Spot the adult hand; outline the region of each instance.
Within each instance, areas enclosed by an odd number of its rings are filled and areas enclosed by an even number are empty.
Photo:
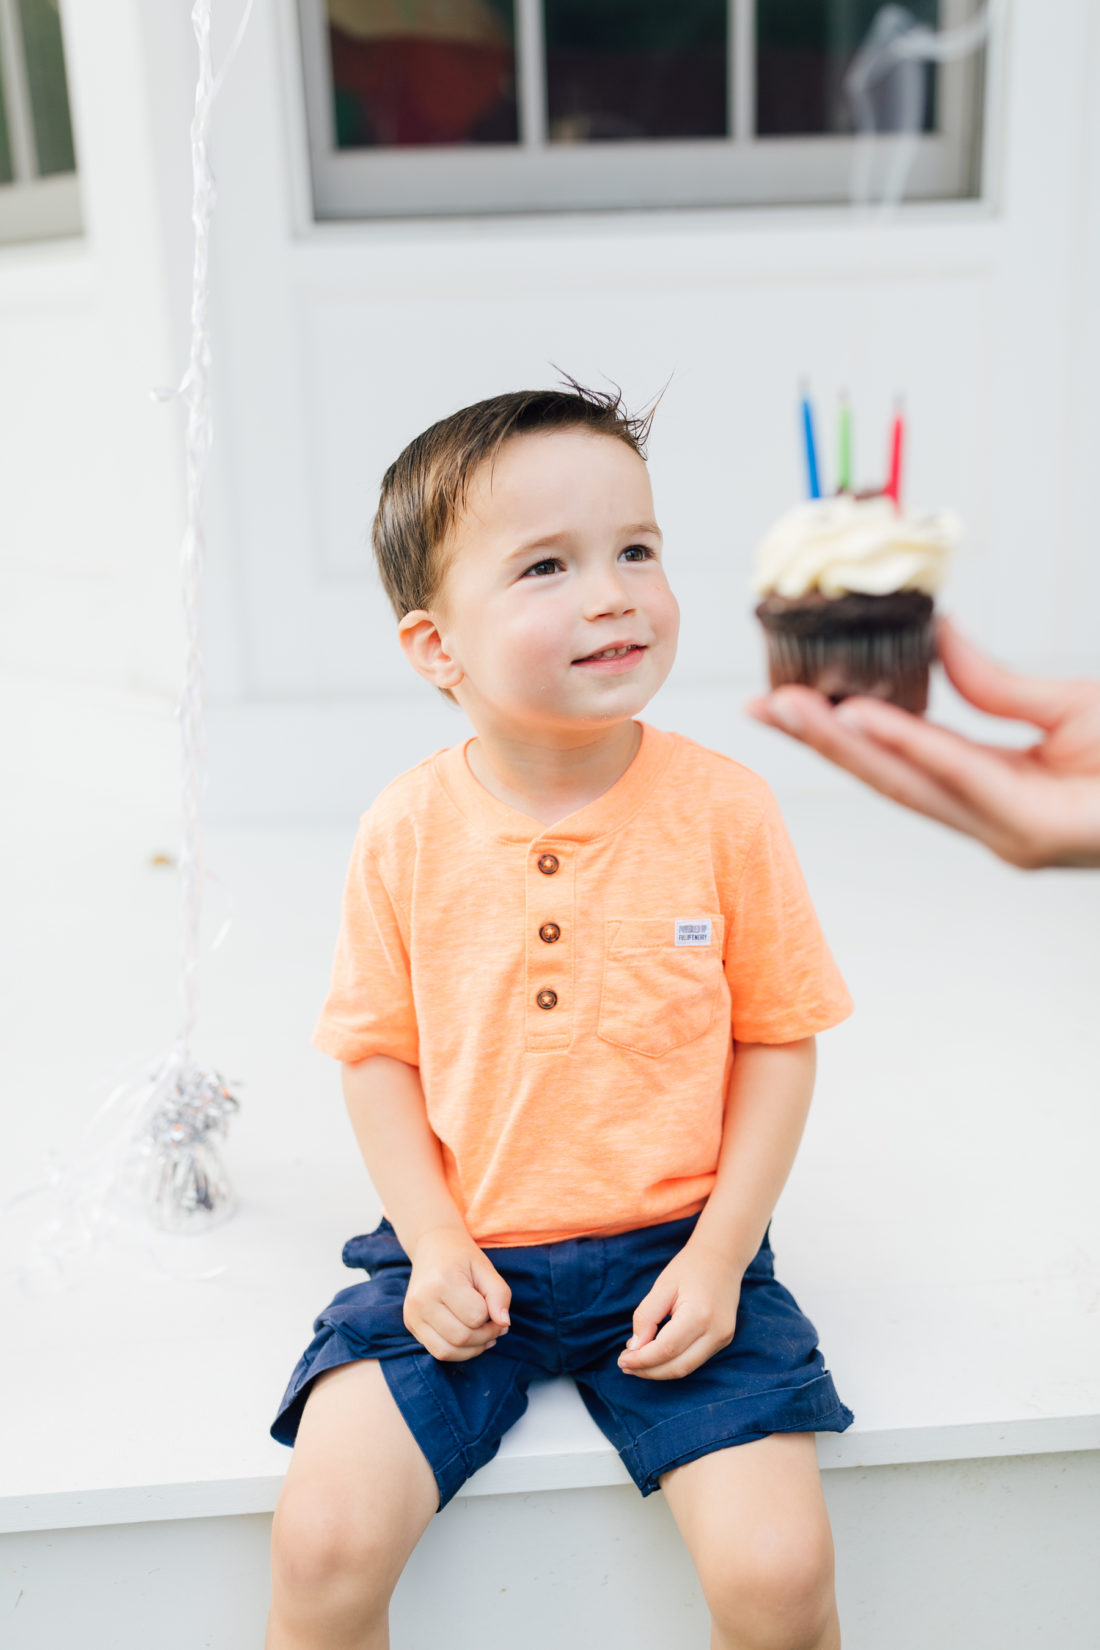
[[[1100,866],[1100,682],[1023,677],[995,664],[945,619],[938,627],[939,656],[949,678],[963,698],[991,715],[1030,722],[1044,732],[1039,741],[1023,749],[977,743],[884,702],[864,697],[848,699],[834,709],[819,693],[803,686],[788,685],[748,705],[749,714],[798,738],[887,797],[980,840],[1008,863],[1029,869],[1052,866]]]
[[[511,1289],[468,1234],[449,1227],[427,1232],[417,1242],[402,1315],[407,1328],[436,1359],[443,1361],[468,1361],[494,1344],[498,1336],[507,1332]]]
[[[722,1255],[691,1240],[665,1266],[633,1314],[633,1333],[618,1361],[622,1372],[652,1379],[676,1379],[691,1372],[733,1340],[743,1274]],[[670,1320],[657,1330],[667,1316]]]

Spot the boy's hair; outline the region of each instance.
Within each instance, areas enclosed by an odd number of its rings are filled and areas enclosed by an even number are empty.
[[[469,483],[477,467],[488,458],[491,467],[503,442],[522,434],[576,427],[621,439],[643,459],[657,402],[643,416],[627,414],[618,385],[614,394],[587,389],[566,373],[561,373],[571,390],[524,390],[502,394],[461,409],[433,425],[409,443],[385,473],[371,533],[372,545],[381,580],[398,619],[413,611],[430,608],[437,599],[447,567],[442,547],[466,502]]]

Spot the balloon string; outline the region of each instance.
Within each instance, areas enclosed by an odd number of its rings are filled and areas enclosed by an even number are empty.
[[[197,0],[192,12],[199,62],[191,136],[193,171],[192,221],[194,236],[191,311],[191,350],[182,393],[187,404],[186,457],[187,520],[180,558],[186,633],[185,673],[179,710],[183,776],[182,799],[182,838],[180,862],[182,1019],[179,1037],[185,1051],[190,1049],[197,1017],[197,948],[203,854],[201,827],[201,799],[204,777],[204,746],[202,716],[202,655],[199,613],[205,539],[202,511],[202,491],[213,432],[210,391],[209,292],[209,237],[216,191],[209,155],[209,127],[214,81],[211,42],[211,0]]]
[[[234,39],[220,71],[214,73],[211,30],[211,0],[195,0],[191,16],[198,49],[198,72],[190,134],[193,178],[192,217],[194,244],[190,314],[190,353],[187,367],[176,390],[152,392],[162,402],[179,395],[188,407],[185,442],[186,523],[181,550],[181,574],[186,648],[183,684],[178,710],[182,760],[182,830],[180,860],[180,1040],[187,1054],[193,1041],[197,1019],[199,928],[204,869],[201,806],[205,777],[205,748],[202,696],[201,588],[206,546],[201,498],[214,431],[210,387],[211,359],[209,316],[210,290],[209,243],[216,193],[209,142],[213,105],[244,39],[255,1],[247,0]]]
[[[212,441],[209,236],[216,196],[209,142],[212,107],[242,42],[253,10],[253,0],[247,0],[230,50],[217,76],[212,65],[211,0],[194,0],[191,18],[198,48],[198,73],[190,132],[193,175],[192,216],[194,236],[188,365],[176,390],[152,390],[155,400],[183,399],[186,404],[186,524],[180,553],[186,652],[179,716],[182,759],[182,835],[180,855],[180,1028],[171,1049],[113,1086],[67,1154],[47,1152],[45,1180],[0,1202],[0,1219],[39,1196],[47,1199],[49,1220],[32,1238],[29,1259],[0,1273],[17,1276],[25,1288],[45,1273],[55,1281],[70,1282],[73,1266],[117,1220],[117,1200],[136,1153],[146,1174],[140,1192],[148,1197],[149,1187],[164,1225],[208,1225],[229,1207],[229,1196],[208,1137],[222,1132],[238,1103],[216,1076],[194,1067],[190,1052],[196,1025],[201,897],[205,876],[201,823],[204,756],[202,703],[201,590],[205,545],[201,495]],[[145,1251],[162,1272],[169,1270],[146,1238]],[[225,919],[211,949],[223,943],[231,918]],[[217,1267],[189,1275],[214,1278],[225,1268]]]
[[[209,101],[211,106],[217,97],[225,77],[241,45],[247,29],[255,0],[246,0],[246,4],[233,41],[221,68],[218,73],[211,88]]]

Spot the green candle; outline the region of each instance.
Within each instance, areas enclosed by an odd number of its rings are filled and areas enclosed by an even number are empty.
[[[841,396],[839,411],[838,447],[838,491],[846,492],[851,490],[851,421],[849,404],[846,396]]]

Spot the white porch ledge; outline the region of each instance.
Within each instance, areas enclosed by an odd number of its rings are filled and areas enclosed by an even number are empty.
[[[815,1324],[839,1393],[857,1417],[848,1433],[818,1436],[824,1469],[1100,1450],[1100,1041],[1094,1012],[1100,965],[1100,874],[1012,872],[970,844],[885,804],[786,746],[778,791],[822,920],[857,1003],[856,1017],[821,1040],[821,1077],[802,1147],[772,1224],[777,1273]],[[163,1271],[135,1246],[96,1249],[69,1289],[26,1295],[10,1276],[0,1287],[7,1346],[1,1378],[0,1531],[23,1531],[269,1512],[289,1456],[266,1429],[316,1314],[337,1289],[364,1276],[340,1266],[341,1243],[378,1219],[340,1098],[335,1066],[309,1047],[310,1030],[325,987],[353,818],[336,825],[218,828],[209,832],[207,936],[232,915],[227,941],[203,962],[199,1058],[217,1066],[243,1101],[224,1151],[242,1203],[237,1217],[209,1238],[165,1240]],[[13,819],[2,865],[7,1002],[12,1008],[3,1059],[7,1129],[0,1198],[39,1179],[44,1148],[63,1147],[90,1114],[95,1077],[168,1046],[175,1031],[175,877],[149,858],[176,845],[173,724],[167,708],[57,695],[21,703],[12,719],[35,781]],[[567,1382],[536,1385],[529,1411],[462,1495],[471,1497],[623,1484],[628,1477]],[[715,745],[724,714],[731,754],[742,753],[740,717],[735,699],[679,726]],[[72,761],[36,764],[55,743],[64,718]],[[381,779],[420,753],[375,751]],[[748,758],[767,774],[767,748],[753,736]],[[213,1265],[225,1270],[206,1282],[173,1275]]]
[[[0,1534],[175,1520],[230,1517],[273,1512],[283,1479],[280,1473],[258,1477],[126,1486],[9,1496],[0,1499]],[[461,1497],[608,1487],[632,1482],[618,1457],[584,1413],[570,1383],[557,1380],[534,1388],[529,1412],[504,1440],[500,1452],[457,1493]],[[822,1470],[1083,1452],[1100,1450],[1100,1416],[1083,1414],[1054,1421],[1031,1420],[864,1433],[853,1427],[844,1435],[818,1435],[818,1456]]]

